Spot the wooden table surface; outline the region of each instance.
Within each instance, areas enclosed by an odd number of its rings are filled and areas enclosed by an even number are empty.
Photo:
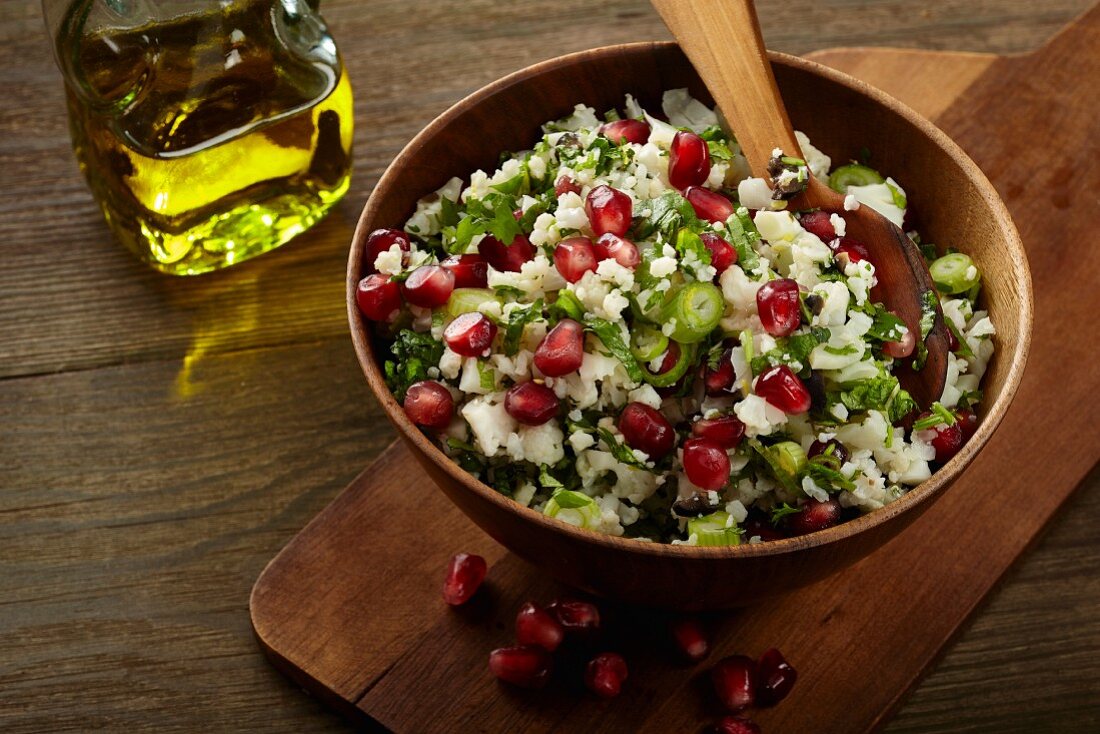
[[[250,634],[247,592],[267,561],[394,437],[361,377],[346,332],[342,282],[346,252],[358,211],[384,166],[420,127],[457,98],[508,71],[557,54],[610,43],[668,37],[645,0],[330,0],[324,9],[346,61],[356,93],[356,165],[351,193],[326,222],[280,251],[217,275],[181,280],[154,274],[113,243],[70,154],[59,76],[53,66],[37,2],[0,0],[0,61],[6,93],[0,102],[0,577],[0,729],[7,732],[106,729],[340,731],[344,723],[282,679],[262,658]],[[1036,547],[1007,579],[888,728],[889,732],[1086,731],[1100,728],[1100,539],[1094,519],[1100,512],[1100,472],[1094,472]],[[1008,53],[1032,49],[1090,4],[1091,0],[828,0],[759,1],[768,45],[794,54],[841,45],[887,45]],[[852,681],[853,696],[874,680]]]

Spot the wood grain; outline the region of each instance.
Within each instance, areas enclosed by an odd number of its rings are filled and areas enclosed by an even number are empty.
[[[314,732],[346,730],[340,719],[290,685],[263,660],[248,630],[247,591],[266,562],[393,438],[363,384],[347,341],[342,286],[347,240],[365,195],[393,155],[420,127],[464,93],[532,61],[592,46],[666,36],[644,0],[522,2],[391,0],[326,0],[323,4],[357,88],[356,169],[350,196],[324,225],[276,254],[204,282],[166,279],[147,271],[108,238],[70,153],[59,83],[43,33],[38,2],[1,0],[0,46],[5,88],[0,113],[0,375],[0,431],[0,728],[8,732],[113,730]],[[1100,600],[1094,519],[1100,511],[1100,476],[1095,474],[900,714],[893,727],[903,732],[1095,730],[1100,712],[1100,623],[1094,611]],[[1030,50],[1089,4],[1091,0],[947,0],[915,6],[910,0],[762,2],[760,12],[769,46],[796,53],[829,46],[880,44],[1007,53]]]

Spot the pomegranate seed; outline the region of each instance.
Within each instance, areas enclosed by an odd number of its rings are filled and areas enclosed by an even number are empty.
[[[807,412],[810,408],[811,402],[811,396],[801,379],[794,374],[787,365],[778,365],[768,369],[758,377],[754,386],[754,392],[772,405],[787,414],[798,414]]]
[[[963,443],[967,442],[975,433],[978,427],[978,419],[975,413],[969,409],[961,409],[956,412],[955,416],[963,436]]]
[[[870,261],[870,254],[865,245],[860,242],[847,237],[841,237],[838,245],[834,250],[834,257],[841,267],[845,268],[849,262],[860,262],[866,260]]]
[[[692,207],[698,217],[712,223],[718,222],[725,223],[735,211],[733,204],[723,195],[701,187],[691,186],[685,190],[684,195]]]
[[[459,315],[447,326],[443,334],[444,340],[450,349],[460,355],[467,357],[477,357],[486,356],[497,333],[497,326],[484,314],[477,312],[468,312]]]
[[[710,650],[708,637],[702,624],[696,617],[682,617],[673,621],[670,626],[672,636],[681,652],[689,659],[696,662],[700,661],[708,655]]]
[[[736,449],[741,442],[745,431],[745,424],[735,416],[723,416],[718,418],[708,419],[701,419],[692,424],[692,434],[697,437],[707,439],[728,450]]]
[[[556,268],[565,280],[571,283],[579,281],[586,272],[595,271],[597,267],[597,258],[591,241],[586,237],[580,236],[562,240],[555,248],[553,257]]]
[[[422,265],[412,272],[403,284],[403,292],[406,299],[411,304],[426,308],[435,308],[445,304],[453,291],[455,286],[455,277],[452,272],[438,265]]]
[[[502,272],[519,272],[523,264],[533,259],[536,253],[535,248],[525,236],[521,234],[516,236],[509,245],[505,245],[498,239],[491,235],[487,235],[479,242],[478,249],[479,254],[495,269]]]
[[[574,193],[579,195],[581,192],[581,187],[570,177],[566,176],[562,176],[555,182],[555,196],[560,197],[566,193]]]
[[[576,321],[569,319],[561,319],[546,335],[535,350],[533,360],[535,365],[543,375],[550,377],[560,377],[578,370],[583,362],[584,350],[584,327]]]
[[[957,353],[961,346],[958,338],[955,333],[954,329],[948,327],[946,330],[946,336],[950,353]]]
[[[448,257],[439,264],[454,274],[456,288],[486,288],[488,284],[487,275],[488,265],[480,255],[472,253]]]
[[[916,338],[913,330],[908,330],[902,338],[896,341],[884,342],[882,346],[883,353],[895,359],[902,359],[911,355],[915,349],[916,343]]]
[[[801,325],[801,314],[798,284],[793,279],[786,278],[769,281],[758,289],[756,296],[758,314],[765,331],[772,336],[788,336]]]
[[[594,232],[598,235],[609,233],[624,237],[631,224],[632,216],[632,201],[629,196],[624,193],[606,185],[600,185],[590,191],[586,199],[585,208],[588,218]]]
[[[623,409],[618,422],[618,427],[628,445],[647,454],[651,460],[657,461],[672,451],[675,445],[676,435],[671,425],[663,414],[649,406],[638,402],[631,402]]]
[[[831,447],[832,451],[828,455],[834,457],[837,461],[837,467],[841,466],[849,460],[850,456],[848,451],[844,445],[839,441],[835,439],[831,439],[823,443],[817,440],[812,443],[808,452],[808,458],[813,458],[817,456],[824,455]]]
[[[523,645],[534,645],[551,652],[557,649],[564,637],[564,631],[560,623],[548,612],[534,603],[529,601],[522,606],[517,615],[515,625],[517,642]]]
[[[639,252],[635,244],[631,241],[611,233],[602,234],[593,246],[597,261],[612,258],[621,266],[634,270],[640,262]]]
[[[763,541],[773,541],[780,540],[786,537],[782,532],[771,525],[770,522],[759,516],[751,516],[744,522],[745,534],[746,539],[758,536]]]
[[[648,141],[651,129],[649,124],[643,121],[635,119],[622,119],[605,124],[599,129],[601,134],[617,144],[621,144],[625,142],[642,145]]]
[[[713,729],[713,734],[761,734],[761,729],[756,723],[747,718],[739,716],[725,716],[717,723]]]
[[[803,535],[830,527],[837,524],[840,518],[841,508],[837,500],[831,499],[824,501],[809,499],[801,508],[800,512],[785,516],[786,526],[793,535]]]
[[[778,649],[772,648],[762,654],[757,664],[758,676],[756,701],[758,706],[769,707],[776,705],[787,696],[797,680],[797,672],[785,659]]]
[[[368,319],[381,322],[388,321],[401,306],[401,299],[400,286],[387,275],[376,273],[365,277],[359,282],[356,293],[356,302],[361,313]]]
[[[578,634],[582,636],[592,636],[600,630],[600,617],[598,608],[591,603],[573,599],[556,599],[546,608],[558,621],[566,632],[570,634]]]
[[[705,232],[699,236],[704,245],[711,254],[711,264],[716,270],[719,275],[738,260],[737,250],[729,242],[712,232]]]
[[[735,655],[723,659],[716,664],[711,672],[712,683],[719,699],[730,711],[737,712],[753,704],[755,699],[756,677],[756,662],[750,658],[742,655]]]
[[[668,372],[674,368],[679,361],[681,354],[681,350],[677,342],[671,340],[664,354],[661,358],[656,374],[660,375]],[[682,385],[684,378],[682,378],[671,386],[658,388],[657,389],[658,394],[665,398],[676,394]]]
[[[822,210],[805,212],[800,215],[799,222],[803,229],[813,234],[827,244],[837,237],[834,225],[831,220],[830,213]]]
[[[728,395],[735,381],[735,371],[731,359],[731,350],[727,349],[723,353],[715,370],[708,366],[705,368],[704,379],[706,394],[712,397],[719,397]]]
[[[405,254],[411,250],[411,244],[407,234],[401,230],[383,228],[375,230],[368,235],[366,242],[364,256],[367,272],[373,272],[375,268],[375,260],[379,254],[390,249],[396,243]],[[406,255],[403,259],[403,264],[408,261]]]
[[[703,438],[690,438],[683,443],[683,466],[688,478],[694,485],[707,490],[718,490],[728,483],[731,465],[726,451],[716,442]]]
[[[628,676],[628,671],[625,660],[618,653],[606,652],[598,655],[586,664],[584,676],[585,685],[594,693],[602,698],[608,699],[616,697],[620,693],[622,684]]]
[[[944,463],[956,455],[964,443],[963,432],[958,420],[950,425],[942,423],[925,430],[917,432],[923,440],[931,444],[935,450],[935,461]],[[921,420],[930,416],[932,414],[926,411],[920,414],[916,420]]]
[[[463,604],[472,598],[484,580],[487,570],[487,565],[484,559],[480,555],[462,553],[455,554],[449,563],[443,589],[443,598],[450,605],[455,606]]]
[[[453,416],[454,406],[453,398],[449,390],[439,382],[428,380],[415,383],[408,388],[403,403],[403,407],[409,419],[416,424],[429,429],[442,430],[448,427]]]
[[[669,169],[668,175],[670,184],[676,189],[683,190],[689,187],[703,184],[709,176],[711,170],[709,151],[706,141],[693,132],[681,131],[675,135],[670,148]]]
[[[523,688],[538,689],[544,687],[550,676],[553,665],[553,659],[550,652],[540,647],[532,646],[517,646],[496,649],[491,652],[489,658],[489,667],[492,674],[499,679]]]
[[[505,410],[517,421],[525,425],[533,426],[545,424],[559,413],[559,401],[553,390],[540,383],[532,382],[525,382],[513,386],[507,392],[505,398]]]

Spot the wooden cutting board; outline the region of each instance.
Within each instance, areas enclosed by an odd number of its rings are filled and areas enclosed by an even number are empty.
[[[1030,257],[1037,303],[1031,359],[1017,398],[998,433],[964,476],[914,525],[871,557],[827,581],[746,610],[714,617],[715,651],[697,667],[678,664],[661,643],[659,614],[607,605],[616,635],[607,643],[627,656],[631,673],[626,691],[613,702],[599,702],[561,675],[542,692],[518,692],[498,684],[486,671],[487,651],[510,642],[515,611],[526,598],[546,602],[561,590],[480,532],[439,493],[400,443],[393,445],[270,562],[253,589],[250,612],[258,641],[277,668],[362,726],[404,732],[694,732],[720,714],[713,704],[705,671],[721,656],[779,646],[801,673],[797,687],[779,708],[753,713],[766,732],[858,732],[879,729],[1009,567],[1031,543],[1100,457],[1100,436],[1093,411],[1100,408],[1100,248],[1095,245],[1100,179],[1096,142],[1100,137],[1100,8],[1093,8],[1040,51],[1016,57],[879,49],[841,49],[811,56],[889,91],[933,120],[962,146],[990,177],[1012,212]],[[451,610],[440,599],[441,574],[449,557],[458,550],[479,553],[490,562],[488,588],[469,609]]]

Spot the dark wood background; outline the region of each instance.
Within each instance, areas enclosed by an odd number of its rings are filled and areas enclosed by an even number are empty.
[[[323,7],[344,55],[357,96],[356,165],[352,192],[324,224],[278,252],[214,276],[178,280],[156,275],[112,242],[71,157],[59,78],[53,66],[37,2],[0,0],[0,67],[6,93],[0,98],[0,729],[10,732],[108,729],[338,731],[342,722],[292,687],[266,664],[250,635],[247,593],[266,562],[394,437],[368,393],[346,335],[342,282],[346,250],[359,209],[387,162],[422,125],[465,93],[511,70],[560,53],[610,43],[668,37],[645,0],[332,0]],[[1044,538],[994,595],[887,730],[891,732],[1084,731],[1100,727],[1100,534],[1100,472],[1094,472]],[[759,10],[770,47],[796,53],[842,45],[886,45],[1007,53],[1030,50],[1090,4],[1091,0],[866,0],[761,0]],[[874,680],[852,681],[853,696]],[[409,691],[430,706],[430,691]]]

